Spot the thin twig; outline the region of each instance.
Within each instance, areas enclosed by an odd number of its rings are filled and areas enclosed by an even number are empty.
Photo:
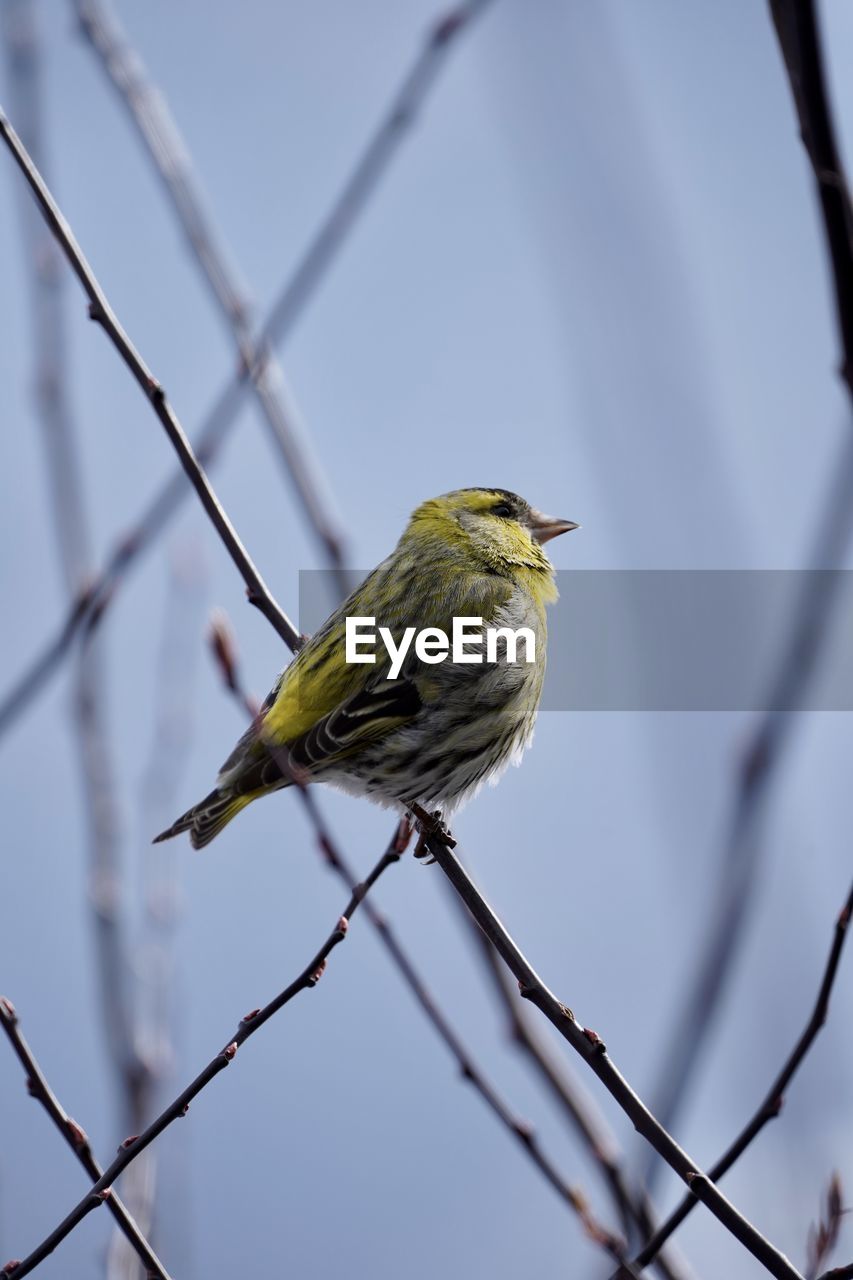
[[[516,1115],[474,1061],[470,1053],[441,1010],[385,916],[369,900],[365,905],[365,913],[402,977],[429,1021],[458,1064],[463,1079],[471,1084],[503,1127],[513,1136],[561,1199],[567,1204],[579,1219],[587,1237],[616,1259],[627,1276],[639,1279],[640,1274],[626,1257],[626,1243],[596,1220],[583,1192],[568,1183],[544,1151],[534,1128]],[[316,833],[318,845],[330,868],[349,886],[354,882],[353,872],[332,839],[316,802],[312,789],[304,785],[297,788]]]
[[[241,1019],[233,1036],[196,1077],[158,1116],[141,1134],[125,1139],[117,1156],[66,1218],[24,1260],[7,1263],[0,1274],[13,1275],[19,1280],[37,1267],[91,1211],[113,1198],[112,1184],[126,1167],[177,1119],[185,1115],[193,1099],[234,1059],[237,1049],[298,994],[316,986],[333,951],[346,937],[350,921],[368,892],[387,868],[399,860],[405,847],[397,833],[364,882],[355,887],[344,910],[326,939],[296,979],[262,1008],[253,1010]]]
[[[626,1244],[596,1220],[582,1191],[568,1183],[542,1148],[538,1136],[530,1124],[515,1114],[483,1072],[439,1005],[384,913],[369,900],[364,903],[364,912],[397,970],[431,1025],[456,1061],[462,1078],[472,1084],[492,1113],[517,1142],[561,1198],[579,1218],[587,1237],[601,1246],[625,1268],[631,1265],[626,1258]],[[289,766],[286,753],[268,746],[283,773],[292,778],[313,830],[319,850],[328,866],[351,891],[356,886],[356,877],[329,828],[312,792]],[[218,610],[212,620],[209,632],[210,647],[224,685],[251,721],[261,728],[256,702],[246,690],[242,679],[234,637],[226,616]]]
[[[814,1007],[802,1033],[759,1107],[734,1141],[709,1171],[709,1177],[716,1182],[722,1178],[750,1145],[768,1123],[780,1115],[788,1087],[825,1023],[831,995],[853,910],[853,886],[836,922],[832,942]],[[636,1256],[635,1263],[641,1267],[645,1267],[698,1203],[692,1195],[688,1195]]]
[[[346,242],[354,226],[420,114],[453,45],[494,0],[467,0],[433,26],[373,133],[274,304],[255,342],[262,365],[266,353],[288,336]],[[0,701],[0,735],[5,732],[50,681],[83,625],[99,623],[131,568],[150,547],[189,492],[183,471],[179,469],[149,504],[143,516],[117,541],[106,565],[94,579],[86,596],[79,601]],[[237,415],[251,370],[242,363],[217,396],[195,441],[195,453],[201,464],[210,469]]]
[[[598,1078],[639,1132],[736,1239],[778,1280],[804,1280],[799,1272],[723,1195],[710,1177],[699,1168],[660,1124],[620,1073],[608,1055],[604,1043],[596,1032],[581,1025],[567,1006],[561,1003],[540,977],[477,888],[453,850],[454,842],[447,832],[437,827],[432,817],[415,805],[410,808],[420,824],[426,847],[519,983],[522,996],[538,1007]]]
[[[811,163],[822,215],[824,233],[832,267],[832,279],[842,356],[839,372],[853,400],[853,212],[848,185],[836,139],[823,67],[815,0],[770,0],[770,8],[798,116],[802,140]]]
[[[762,823],[770,789],[797,722],[792,716],[826,646],[832,614],[839,597],[841,574],[808,573],[778,668],[770,686],[768,709],[752,735],[740,769],[727,838],[721,858],[716,899],[708,913],[710,921],[694,979],[690,983],[665,1046],[660,1080],[652,1094],[654,1111],[665,1125],[671,1126],[679,1110],[742,945],[761,866],[763,840]],[[836,143],[821,60],[814,0],[769,0],[799,119],[802,136],[813,168],[831,266],[842,355],[841,376],[853,398],[853,214],[847,182]],[[842,564],[853,524],[853,433],[847,432],[840,461],[833,463],[823,515],[811,557],[812,568],[821,569]],[[660,1164],[653,1162],[647,1170],[650,1186]]]
[[[275,601],[214,492],[195,456],[182,427],[167,398],[165,391],[149,370],[122,327],[75,239],[73,233],[29,154],[4,113],[0,109],[0,132],[36,199],[46,220],[90,302],[89,314],[105,331],[153,408],[177,454],[184,470],[226,549],[245,582],[249,601],[260,610],[289,647],[294,650],[301,646],[302,637]]]
[[[221,237],[214,232],[211,218],[199,190],[184,141],[171,114],[162,90],[153,84],[137,51],[131,47],[109,5],[97,0],[72,0],[81,30],[132,121],[145,150],[160,177],[171,206],[184,231],[194,257],[229,328],[272,439],[285,465],[310,530],[316,537],[329,564],[340,596],[345,597],[350,589],[342,537],[326,507],[311,460],[291,420],[290,395],[285,396],[283,372],[269,347],[264,356],[252,337],[251,306],[221,247]]]
[[[526,1057],[589,1154],[619,1214],[623,1229],[629,1238],[632,1231],[639,1231],[641,1239],[649,1237],[654,1229],[654,1215],[647,1196],[630,1186],[613,1138],[602,1115],[580,1082],[570,1075],[566,1065],[557,1061],[529,1017],[527,1008],[519,998],[517,987],[492,944],[477,925],[457,894],[451,893],[451,897],[481,956],[499,1005],[505,1014],[509,1039]],[[665,1280],[677,1280],[680,1272],[673,1259],[666,1254],[655,1257],[656,1267]]]
[[[86,1133],[67,1113],[50,1087],[20,1029],[17,1013],[10,1000],[0,996],[0,1022],[26,1075],[28,1091],[43,1107],[94,1183],[102,1177],[103,1171],[93,1153]],[[142,1234],[137,1224],[119,1197],[114,1193],[108,1200],[109,1208],[120,1230],[145,1267],[147,1276],[163,1280],[170,1280],[169,1274]]]

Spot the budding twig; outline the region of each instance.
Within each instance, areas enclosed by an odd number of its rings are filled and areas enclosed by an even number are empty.
[[[193,1099],[223,1070],[233,1061],[239,1047],[297,995],[316,986],[333,951],[346,937],[349,922],[372,887],[387,868],[402,856],[395,837],[366,879],[353,891],[345,908],[324,942],[294,981],[262,1008],[253,1010],[240,1021],[234,1034],[189,1085],[158,1116],[143,1132],[126,1140],[120,1148],[117,1156],[66,1218],[24,1259],[8,1263],[1,1273],[20,1280],[34,1269],[95,1209],[105,1202],[113,1203],[112,1185],[124,1169],[134,1160],[172,1123],[186,1114]]]
[[[853,886],[837,919],[832,942],[814,1007],[807,1023],[787,1060],[771,1085],[764,1099],[747,1124],[731,1145],[709,1171],[709,1177],[715,1182],[721,1179],[746,1150],[766,1125],[780,1114],[788,1086],[811,1048],[826,1020],[829,1004],[853,910]],[[697,1202],[693,1195],[688,1195],[636,1256],[635,1263],[642,1267],[649,1263],[672,1234],[692,1211]]]
[[[0,109],[0,133],[28,184],[47,222],[90,301],[90,317],[102,327],[152,406],[203,506],[246,585],[249,602],[258,608],[292,650],[298,649],[302,641],[299,633],[275,601],[214,492],[161,385],[149,370],[126,334],[78,245],[70,228],[37,168],[4,113]]]
[[[420,826],[427,848],[520,985],[521,993],[544,1014],[599,1079],[639,1132],[738,1241],[778,1280],[804,1280],[796,1268],[733,1205],[660,1124],[614,1065],[597,1033],[579,1023],[570,1009],[559,1001],[537,973],[482,895],[453,851],[451,839],[444,829],[436,824],[435,818],[416,805],[411,808]]]
[[[557,1061],[527,1015],[527,1009],[519,998],[517,987],[494,947],[478,926],[458,896],[452,892],[453,902],[459,906],[462,919],[481,955],[499,1004],[506,1015],[509,1039],[526,1057],[590,1155],[620,1216],[624,1232],[639,1231],[641,1240],[652,1233],[654,1222],[652,1207],[645,1193],[631,1187],[613,1137],[593,1100],[563,1064]],[[668,1254],[655,1257],[658,1272],[667,1280],[677,1280],[679,1272],[675,1261]]]
[[[12,1002],[0,996],[0,1022],[24,1070],[30,1095],[40,1102],[62,1136],[74,1153],[94,1184],[103,1177],[103,1170],[94,1155],[85,1131],[71,1119],[50,1087],[20,1029],[18,1017]],[[113,1193],[106,1202],[119,1228],[147,1270],[147,1275],[162,1280],[170,1280],[169,1274],[142,1234],[137,1224],[119,1197]]]

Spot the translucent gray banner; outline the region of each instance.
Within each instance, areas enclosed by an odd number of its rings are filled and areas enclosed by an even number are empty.
[[[561,600],[548,613],[548,665],[542,706],[550,710],[723,711],[766,709],[774,691],[773,682],[796,625],[809,617],[815,597],[829,592],[833,597],[831,632],[825,639],[820,665],[798,704],[802,709],[853,711],[853,571],[653,571],[559,571],[557,577]],[[300,572],[299,627],[309,634],[325,620],[335,599],[335,580],[328,570]],[[366,575],[352,570],[354,582]]]

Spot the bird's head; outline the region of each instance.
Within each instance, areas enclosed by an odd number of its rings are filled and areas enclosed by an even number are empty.
[[[552,574],[552,566],[542,547],[544,543],[561,534],[579,527],[575,522],[544,515],[519,496],[507,490],[494,488],[471,488],[457,490],[425,502],[414,511],[405,538],[417,541],[427,539],[432,543],[441,542],[454,551],[496,570],[529,569]]]

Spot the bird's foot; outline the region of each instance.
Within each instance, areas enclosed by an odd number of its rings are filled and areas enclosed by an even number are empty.
[[[436,861],[426,844],[427,837],[422,831],[418,837],[413,853],[414,858],[420,861],[426,866],[433,865]]]
[[[441,811],[437,809],[431,812],[427,811],[420,805],[413,803],[408,807],[415,821],[419,834],[414,853],[414,857],[420,860],[426,859],[425,865],[430,865],[436,861],[428,846],[429,837],[437,837],[440,842],[449,848],[454,848],[456,843],[443,819]]]

